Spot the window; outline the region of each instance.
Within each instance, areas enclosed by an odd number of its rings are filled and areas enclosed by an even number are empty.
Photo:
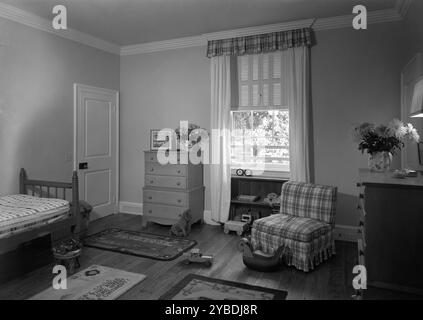
[[[289,172],[289,114],[287,110],[252,110],[250,111],[232,111],[232,142],[231,146],[232,164],[232,168],[250,168],[254,169],[258,164],[264,164],[265,171],[280,171]]]
[[[231,154],[232,168],[248,168],[253,169],[259,165],[264,165],[265,171],[272,171],[289,172],[289,112],[286,105],[282,76],[281,55],[276,53],[271,54],[249,55],[238,57],[238,83],[239,105],[234,108],[231,113],[232,129]]]

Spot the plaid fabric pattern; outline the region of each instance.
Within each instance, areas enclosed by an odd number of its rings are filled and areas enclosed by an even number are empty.
[[[255,250],[260,250],[267,253],[273,253],[281,246],[285,246],[288,250],[284,258],[287,265],[296,267],[298,269],[307,272],[311,271],[318,265],[332,256],[335,252],[335,247],[332,230],[323,235],[308,242],[304,242],[282,237],[278,235],[274,235],[264,232],[259,231],[253,227],[252,231],[251,238],[252,245]]]
[[[336,187],[309,184],[289,181],[283,184],[282,188],[280,213],[294,216],[314,219],[326,222],[333,225],[334,221],[336,207],[337,189]]]
[[[323,186],[289,181],[283,184],[282,188],[280,213],[262,219],[256,220],[253,224],[251,235],[251,241],[254,249],[273,254],[279,247],[284,246],[288,252],[285,256],[286,263],[306,272],[313,270],[315,266],[326,260],[335,253],[335,249],[333,233],[336,206],[337,190],[335,187]]]
[[[328,224],[314,219],[304,218],[281,214],[276,214],[265,218],[254,221],[253,227],[256,231],[273,236],[291,239],[296,241],[309,242],[327,233],[331,230],[331,226]]]
[[[207,57],[211,58],[212,57],[224,55],[234,55],[257,54],[285,50],[289,48],[305,46],[311,46],[311,28],[303,28],[288,31],[276,32],[266,34],[233,38],[229,39],[215,40],[208,41],[207,53]]]

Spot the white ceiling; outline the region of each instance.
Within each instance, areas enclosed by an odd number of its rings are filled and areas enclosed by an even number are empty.
[[[69,27],[121,46],[192,36],[225,30],[312,18],[323,18],[351,14],[353,6],[357,4],[364,4],[369,11],[394,8],[396,0],[245,0],[59,0],[0,0],[0,1],[35,14],[47,19],[53,19],[52,8],[58,4],[66,5],[68,12],[68,23]]]

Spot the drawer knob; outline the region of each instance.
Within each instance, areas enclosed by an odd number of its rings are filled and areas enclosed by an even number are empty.
[[[154,168],[150,168],[152,169],[149,171],[154,172]]]
[[[153,184],[155,182],[152,180],[150,180],[150,183]]]
[[[179,182],[177,182],[177,186],[180,186],[182,184]]]
[[[181,203],[183,201],[180,199],[178,199],[178,203]]]
[[[152,213],[152,210],[147,211],[150,213]]]
[[[153,161],[154,161],[154,157],[150,157],[150,160]]]
[[[152,197],[150,196],[147,198],[150,200],[152,200]]]
[[[181,172],[181,170],[178,170],[177,173],[180,174]]]

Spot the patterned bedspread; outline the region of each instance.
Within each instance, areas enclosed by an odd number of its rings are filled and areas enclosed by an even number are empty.
[[[42,198],[26,195],[13,195],[9,196],[0,197],[0,238],[2,238],[41,225],[53,222],[65,217],[69,214],[69,202],[61,199]]]

